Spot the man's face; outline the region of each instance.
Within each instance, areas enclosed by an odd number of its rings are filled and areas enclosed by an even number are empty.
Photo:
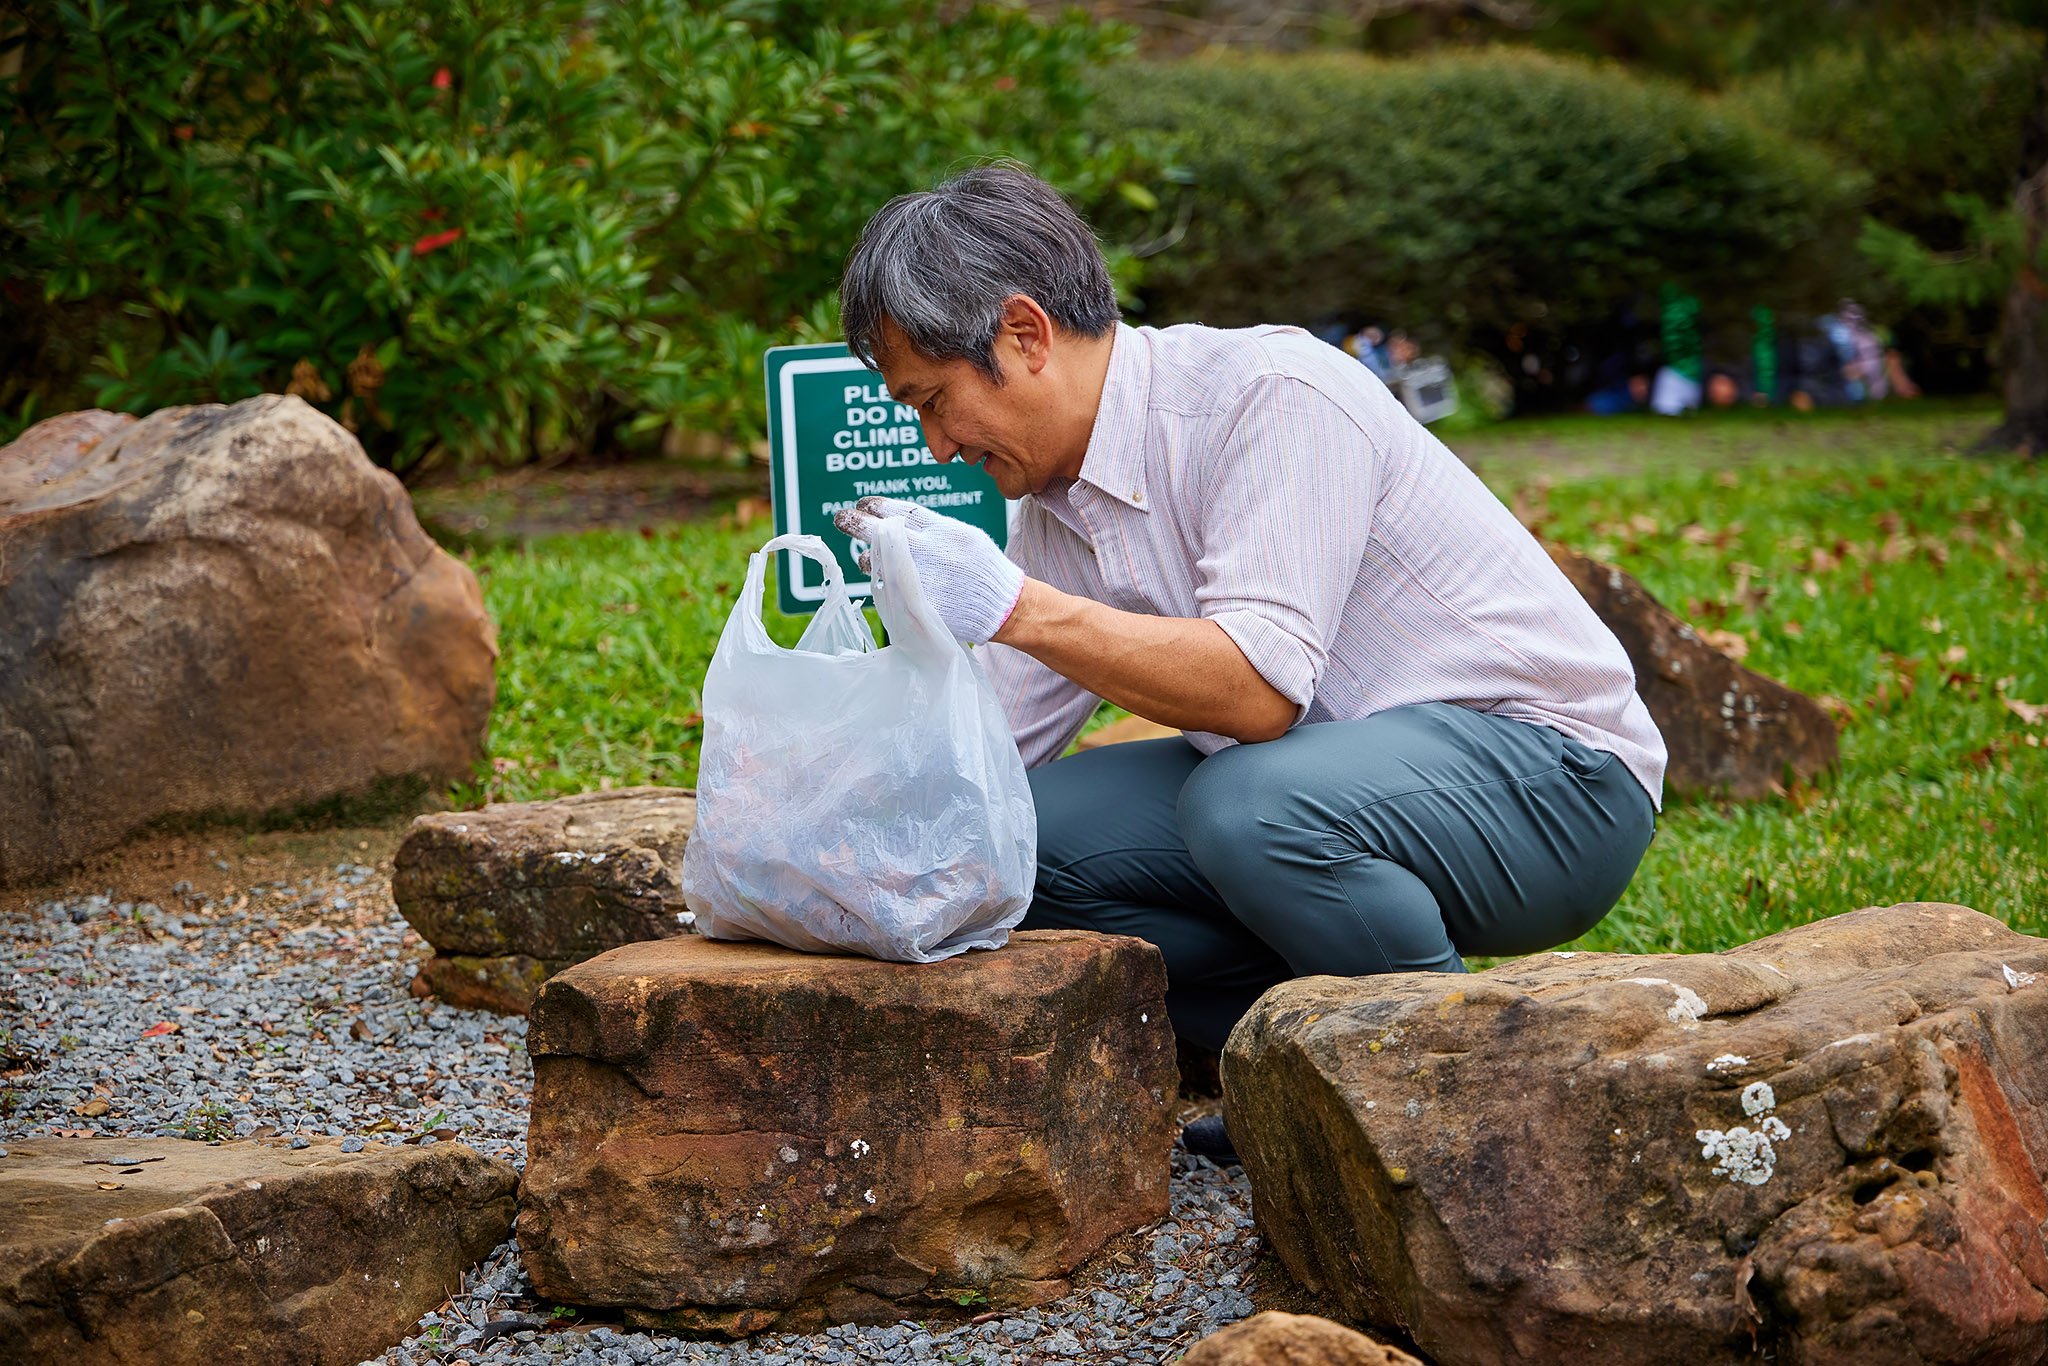
[[[940,464],[956,458],[984,467],[1006,499],[1043,491],[1058,471],[1059,456],[1048,448],[1048,425],[1044,420],[1047,395],[1039,394],[1038,377],[1019,359],[1013,342],[1000,332],[996,341],[996,362],[1006,381],[998,386],[967,360],[936,361],[917,352],[893,325],[885,321],[877,361],[888,389],[895,400],[916,406],[929,449]]]

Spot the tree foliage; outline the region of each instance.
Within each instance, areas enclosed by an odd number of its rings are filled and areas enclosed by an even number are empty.
[[[1619,303],[1672,280],[1707,297],[1791,303],[1801,291],[1825,293],[1829,263],[1852,232],[1858,180],[1821,152],[1777,134],[1674,84],[1643,80],[1615,67],[1496,49],[1392,62],[1337,56],[1230,58],[1137,67],[1119,73],[1096,115],[1103,125],[1162,139],[1186,185],[1141,224],[1114,203],[1105,212],[1127,240],[1153,239],[1144,292],[1155,318],[1224,324],[1358,312],[1436,330],[1452,345],[1521,326],[1551,333],[1606,319]]]
[[[827,335],[839,266],[859,226],[882,200],[974,158],[1020,155],[1062,186],[1092,194],[1123,172],[1115,136],[1076,129],[1089,72],[1121,55],[1123,34],[1076,17],[1047,21],[980,6],[937,25],[935,0],[776,3],[772,0],[252,0],[196,6],[172,0],[59,0],[11,37],[20,71],[0,87],[0,420],[11,425],[83,401],[135,410],[291,388],[357,428],[373,455],[398,468],[432,457],[513,461],[645,438],[671,424],[746,440],[760,431],[759,355],[768,343]]]

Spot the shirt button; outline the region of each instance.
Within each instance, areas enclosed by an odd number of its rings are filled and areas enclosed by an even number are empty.
[[[1131,498],[1134,503],[1142,504],[1143,500],[1143,494],[1141,490],[1132,490]]]

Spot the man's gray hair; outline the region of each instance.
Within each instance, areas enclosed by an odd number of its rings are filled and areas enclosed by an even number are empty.
[[[957,174],[934,189],[893,198],[870,220],[849,257],[841,285],[841,321],[848,347],[871,368],[876,368],[885,318],[917,352],[936,360],[966,359],[993,381],[1001,382],[993,347],[1005,303],[1016,295],[1028,295],[1064,331],[1097,338],[1112,329],[1120,318],[1115,293],[1094,234],[1053,187],[1018,165],[996,163]]]

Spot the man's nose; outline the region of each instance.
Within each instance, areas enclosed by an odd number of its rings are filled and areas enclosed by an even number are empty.
[[[920,420],[928,447],[935,461],[942,464],[950,461],[958,456],[961,448],[960,443],[951,439],[941,424],[932,418],[921,416]]]

